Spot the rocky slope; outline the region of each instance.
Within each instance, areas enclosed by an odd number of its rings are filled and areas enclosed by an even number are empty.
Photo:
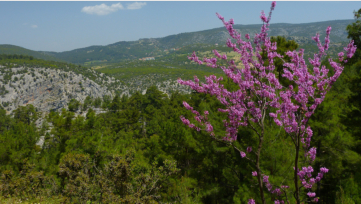
[[[22,67],[16,68],[6,68],[2,67],[1,70],[0,83],[0,87],[2,87],[2,91],[0,101],[2,106],[9,112],[15,109],[19,106],[24,106],[28,104],[33,104],[39,111],[46,112],[53,110],[57,111],[63,108],[67,108],[68,102],[73,98],[81,102],[83,102],[87,96],[102,98],[105,95],[112,95],[112,92],[105,87],[98,84],[86,77],[72,72],[66,72],[60,69],[40,68],[32,68],[30,69]],[[10,80],[6,79],[10,75]]]
[[[136,91],[140,91],[144,95],[147,89],[150,85],[156,85],[162,91],[168,94],[175,91],[189,92],[189,90],[174,81],[154,82],[148,75],[141,79],[137,78],[131,79],[132,83],[125,85],[112,77],[89,69],[84,70],[85,74],[81,74],[71,71],[65,71],[61,69],[47,68],[30,68],[22,67],[12,68],[0,67],[0,103],[9,113],[20,106],[24,106],[28,104],[33,104],[40,112],[58,111],[63,108],[67,108],[70,100],[75,99],[82,104],[87,96],[93,98],[102,98],[106,95],[113,97],[116,93],[120,95],[130,95]]]

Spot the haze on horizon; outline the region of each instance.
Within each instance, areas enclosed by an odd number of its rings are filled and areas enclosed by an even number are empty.
[[[130,2],[114,2],[0,2],[0,15],[4,22],[0,27],[0,44],[11,44],[37,51],[50,51],[61,52],[96,45],[106,45],[121,41],[133,41],[142,38],[157,38],[175,34],[205,30],[224,26],[214,13],[218,12],[228,20],[233,17],[235,24],[261,24],[259,16],[262,9],[267,14],[271,5],[271,1],[243,2],[157,2],[148,1]],[[361,3],[356,1],[350,2],[330,1],[315,2],[311,1],[301,2],[293,2],[279,1],[272,16],[271,25],[275,23],[289,23],[293,24],[335,20],[353,19],[353,11],[361,8]]]

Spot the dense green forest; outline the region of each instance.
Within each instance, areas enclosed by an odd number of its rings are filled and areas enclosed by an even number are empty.
[[[182,94],[176,92],[169,97],[154,86],[148,88],[144,95],[138,92],[129,97],[117,95],[113,98],[87,98],[82,104],[75,100],[70,101],[69,109],[47,114],[41,127],[37,127],[35,122],[42,116],[32,105],[20,107],[9,115],[0,108],[0,203],[212,203],[247,203],[249,198],[254,198],[257,202],[258,189],[255,178],[251,174],[251,162],[242,159],[233,148],[214,140],[205,133],[196,131],[185,126],[180,119],[181,115],[191,119],[192,113],[184,108],[182,102],[186,101],[198,111],[209,110],[209,118],[218,134],[223,135],[226,129],[223,124],[226,114],[217,111],[224,106],[214,97],[200,93]],[[320,203],[361,203],[361,72],[360,9],[356,14],[357,21],[347,28],[350,39],[354,39],[358,49],[354,58],[345,64],[344,71],[309,122],[314,134],[311,146],[317,147],[317,156],[314,169],[324,166],[331,170],[312,190],[317,193]],[[267,137],[261,164],[272,171],[266,172],[273,177],[269,179],[274,182],[292,178],[291,166],[280,165],[291,159],[292,145],[284,130],[273,123],[270,116],[266,120],[271,134]],[[189,72],[198,69],[197,74],[209,75],[210,71],[197,65],[185,64],[175,55],[169,55],[159,64],[149,61],[145,70],[151,72],[172,72],[189,77],[182,69],[166,68],[170,60],[181,66],[188,67]],[[105,68],[102,72],[115,75],[121,79],[146,74],[135,69],[137,62],[128,62],[121,67]],[[15,56],[23,60],[23,66],[49,66],[82,72],[84,68],[73,65],[64,65],[59,62],[45,62],[26,56]],[[238,135],[237,145],[244,147],[256,140],[256,135],[245,128],[240,128]],[[14,56],[0,55],[0,61],[3,66],[11,67],[20,62]],[[231,80],[223,80],[224,86],[231,90],[237,88]],[[116,75],[119,69],[125,69],[129,75]],[[267,199],[272,200],[274,195],[266,192]],[[295,44],[289,43],[290,49],[296,49]],[[323,64],[331,68],[326,58]],[[75,114],[79,110],[87,116]],[[95,113],[99,109],[103,109],[102,113]]]

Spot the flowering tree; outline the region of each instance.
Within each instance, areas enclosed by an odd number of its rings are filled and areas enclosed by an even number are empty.
[[[260,164],[262,146],[266,135],[265,122],[265,117],[271,117],[277,126],[282,126],[293,142],[295,150],[293,186],[295,190],[293,194],[297,203],[301,203],[300,191],[302,187],[310,190],[315,183],[320,181],[328,169],[324,167],[320,168],[318,176],[312,177],[314,170],[311,165],[316,156],[316,148],[309,145],[313,134],[308,122],[318,106],[324,99],[327,93],[343,71],[342,65],[329,58],[330,64],[334,70],[334,74],[330,76],[329,71],[325,66],[321,66],[321,61],[329,47],[331,26],[327,28],[324,44],[322,45],[317,34],[313,39],[317,44],[319,52],[314,55],[313,59],[308,59],[313,68],[308,68],[303,58],[304,50],[294,51],[289,51],[285,54],[291,58],[290,62],[283,61],[283,72],[282,77],[289,81],[290,86],[283,86],[276,76],[277,72],[274,62],[276,58],[283,60],[283,56],[276,52],[277,44],[271,42],[267,34],[272,13],[277,3],[272,1],[271,9],[268,18],[262,10],[260,17],[263,23],[260,33],[255,35],[251,42],[249,34],[244,35],[246,40],[242,39],[240,34],[233,28],[234,20],[225,21],[223,17],[217,13],[218,18],[222,21],[234,42],[228,38],[226,45],[239,54],[243,67],[237,67],[234,60],[228,60],[226,55],[222,55],[213,49],[215,58],[205,58],[201,60],[196,56],[195,52],[188,58],[196,63],[223,70],[226,76],[232,80],[240,88],[235,91],[228,91],[220,82],[224,78],[213,76],[205,77],[206,83],[199,83],[199,79],[195,76],[193,81],[185,81],[178,79],[179,83],[190,87],[197,92],[209,94],[214,96],[226,107],[217,111],[228,114],[228,119],[224,120],[227,134],[223,136],[216,135],[211,124],[208,119],[209,112],[205,110],[202,115],[187,103],[183,102],[184,106],[193,113],[198,124],[193,124],[187,119],[181,116],[182,123],[198,131],[205,130],[214,139],[231,146],[240,153],[241,157],[254,163],[255,169],[251,174],[257,178],[259,190],[259,196],[262,203],[266,203],[264,187],[275,196],[275,204],[289,201],[286,193],[289,189],[289,185],[270,184],[269,177],[263,173]],[[258,137],[257,149],[253,152],[256,156],[254,161],[245,154],[253,151],[251,145],[245,149],[238,147],[235,143],[240,125],[252,129]],[[357,49],[352,40],[345,49],[347,58],[351,58]],[[319,201],[315,193],[308,191],[308,200]],[[339,62],[348,61],[344,57],[344,52],[339,52]],[[254,199],[249,199],[249,203],[255,203]],[[226,66],[220,65],[219,61],[223,62]],[[266,54],[268,62],[263,58]],[[300,164],[307,164],[305,167]]]

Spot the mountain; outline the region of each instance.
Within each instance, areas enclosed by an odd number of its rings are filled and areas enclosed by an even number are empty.
[[[92,46],[84,48],[74,49],[76,50],[62,52],[58,53],[54,52],[43,52],[49,55],[62,60],[73,63],[82,64],[86,64],[102,62],[117,62],[123,60],[130,59],[134,59],[141,58],[149,56],[158,56],[163,54],[161,50],[157,44],[153,43],[152,39],[144,41],[143,40],[133,41],[125,41],[119,42],[105,46]]]
[[[147,57],[156,57],[168,55],[169,51],[176,50],[185,46],[197,44],[215,44],[224,45],[229,35],[224,27],[207,30],[194,32],[176,34],[160,38],[152,38],[140,39],[136,41],[123,41],[104,46],[93,46],[62,52],[48,52],[44,51],[38,52],[25,49],[20,47],[7,45],[0,45],[0,53],[11,54],[26,54],[31,55],[37,58],[49,60],[58,60],[79,64],[89,65],[118,62],[124,60],[132,60]],[[297,24],[278,23],[270,25],[269,36],[285,36],[286,38],[295,40],[298,44],[308,44],[313,43],[312,38],[316,33],[320,33],[320,39],[324,39],[325,31],[328,26],[332,27],[330,38],[333,43],[343,42],[348,41],[347,37],[346,26],[355,21],[353,20],[335,20],[331,21]],[[248,33],[252,36],[260,31],[261,24],[254,24],[252,25],[235,25],[234,28],[244,35]]]
[[[30,50],[22,47],[13,45],[3,44],[4,45],[0,45],[0,54],[10,54],[25,55],[32,56],[36,58],[45,60],[54,61],[63,61],[64,63],[64,60],[57,59],[57,58],[46,53],[37,51]]]

